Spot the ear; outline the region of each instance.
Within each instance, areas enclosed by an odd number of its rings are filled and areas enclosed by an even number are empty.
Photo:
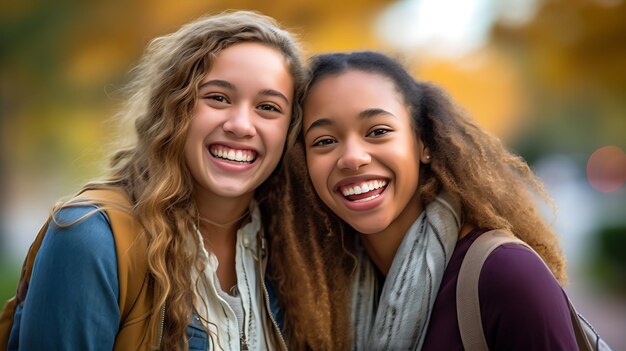
[[[419,143],[420,161],[424,164],[429,164],[431,161],[431,155],[429,147],[427,147],[420,139]]]

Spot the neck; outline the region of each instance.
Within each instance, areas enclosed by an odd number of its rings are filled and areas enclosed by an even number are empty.
[[[400,233],[396,232],[394,233],[383,232],[375,234],[361,234],[361,242],[370,258],[381,273],[386,277],[394,259],[398,248],[403,238],[405,233]]]
[[[399,226],[393,224],[383,231],[375,234],[360,234],[362,244],[365,250],[380,272],[386,277],[390,269],[399,247],[407,232],[413,223],[412,222],[407,225]],[[416,216],[413,221],[418,218]]]
[[[225,235],[230,236],[234,235],[240,227],[241,223],[248,215],[248,209],[253,197],[253,193],[248,194],[236,198],[220,197],[210,193],[204,192],[200,192],[195,196],[196,204],[200,218],[200,225],[206,229],[201,232],[208,234],[213,242],[214,235],[219,240],[217,237]]]
[[[360,234],[361,242],[366,251],[381,273],[386,277],[395,257],[397,251],[408,230],[423,211],[422,207],[418,201],[411,201],[410,205],[406,207],[396,220],[395,220],[381,232],[372,234]]]
[[[253,193],[234,198],[220,197],[212,193],[198,191],[196,195],[196,204],[200,218],[199,228],[206,249],[216,255],[219,263],[216,273],[222,287],[227,291],[237,283],[236,267],[236,255],[237,231],[248,217],[248,208],[253,197]]]

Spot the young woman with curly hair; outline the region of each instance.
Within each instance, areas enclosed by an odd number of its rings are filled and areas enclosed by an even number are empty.
[[[296,100],[305,80],[298,47],[292,36],[269,17],[246,11],[234,11],[197,19],[171,34],[153,39],[135,71],[129,87],[129,98],[121,117],[134,120],[136,142],[112,155],[110,173],[105,180],[87,183],[75,197],[58,205],[28,255],[32,266],[25,266],[16,298],[5,307],[2,323],[11,322],[7,348],[25,350],[131,350],[284,349],[286,344],[271,313],[271,303],[265,283],[267,216],[277,209],[268,194],[279,185],[280,164],[286,144],[298,134],[302,117]]]
[[[571,350],[577,348],[566,299],[560,285],[566,281],[564,258],[555,233],[540,215],[535,201],[539,198],[551,203],[542,186],[522,158],[507,151],[499,140],[482,129],[440,89],[431,84],[414,80],[400,64],[381,54],[370,52],[322,54],[312,59],[311,75],[303,105],[303,127],[299,142],[287,155],[288,173],[285,200],[296,205],[285,215],[306,220],[282,231],[287,234],[275,237],[291,250],[291,267],[303,266],[300,281],[278,281],[278,287],[295,295],[315,294],[322,315],[327,310],[333,312],[321,317],[334,328],[335,342],[347,349],[366,350],[463,350],[456,312],[455,290],[459,268],[470,245],[489,229],[506,229],[531,246],[545,262],[523,245],[506,244],[493,251],[483,266],[479,284],[480,306],[485,336],[491,350]],[[286,319],[298,320],[300,312],[296,309],[284,309]],[[295,333],[307,334],[305,327],[296,323]]]

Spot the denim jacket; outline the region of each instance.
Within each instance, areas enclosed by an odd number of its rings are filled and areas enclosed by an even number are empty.
[[[119,303],[119,286],[114,238],[107,215],[99,211],[67,227],[49,226],[35,260],[29,287],[24,303],[17,306],[7,350],[113,350],[121,319]],[[250,350],[284,349],[284,342],[273,317],[280,314],[273,294],[268,294],[263,279],[265,253],[259,250],[257,243],[264,241],[257,205],[252,204],[253,220],[238,231],[237,250],[237,276],[245,313],[250,323],[244,330],[255,338],[246,341]],[[227,313],[210,320],[219,325],[219,340],[226,340],[226,344],[221,345],[224,350],[239,350],[240,344],[238,323],[232,314]],[[190,350],[207,350],[220,349],[207,334],[197,318],[193,318],[186,330]],[[62,209],[56,216],[66,222],[71,222],[95,210],[95,206],[82,206]],[[222,306],[226,312],[230,307],[209,294],[207,298],[211,307]],[[210,265],[206,272],[214,275],[216,266]]]

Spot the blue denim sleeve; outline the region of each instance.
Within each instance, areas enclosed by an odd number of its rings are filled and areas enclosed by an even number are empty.
[[[12,332],[19,335],[19,345],[15,345],[17,340],[10,340],[9,346],[17,346],[19,350],[109,350],[113,348],[120,321],[120,316],[118,300],[119,294],[116,253],[113,235],[106,215],[101,212],[96,212],[64,229],[51,223],[36,258],[27,295]],[[72,222],[96,208],[88,206],[63,209],[56,214],[56,219],[62,223]]]
[[[285,334],[283,319],[283,313],[280,307],[280,304],[278,299],[278,295],[272,280],[266,275],[265,279],[265,284],[269,299],[270,308],[270,312],[278,327],[281,333]]]

